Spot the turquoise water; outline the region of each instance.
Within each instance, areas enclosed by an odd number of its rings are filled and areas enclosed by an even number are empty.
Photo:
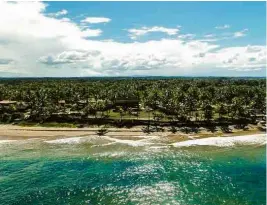
[[[266,174],[265,145],[252,145],[226,147],[204,146],[183,147],[161,146],[132,146],[125,144],[99,144],[99,146],[94,143],[50,144],[46,143],[41,140],[33,140],[28,142],[6,143],[0,145],[0,205],[63,204],[118,205],[122,204],[131,205],[139,204],[190,205],[266,205],[265,195],[266,191]]]

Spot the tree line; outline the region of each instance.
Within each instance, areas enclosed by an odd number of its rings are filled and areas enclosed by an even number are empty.
[[[152,119],[156,122],[166,121],[173,122],[199,122],[203,121],[208,122],[223,120],[233,121],[238,120],[255,121],[258,115],[265,115],[266,107],[266,83],[265,79],[259,78],[68,78],[59,78],[55,79],[51,78],[43,78],[38,79],[0,79],[0,101],[16,101],[16,104],[11,104],[6,107],[2,106],[0,121],[12,121],[22,114],[28,114],[28,120],[45,122],[52,119],[56,113],[66,113],[63,118],[67,116],[66,109],[70,114],[78,116],[85,121],[93,118],[92,122],[97,119],[111,119],[123,121],[123,115],[125,120],[132,116],[131,119],[148,120]],[[122,100],[123,104],[118,107],[114,106],[118,100]],[[138,102],[138,108],[131,105],[131,101]],[[116,111],[120,117],[116,118]],[[60,104],[61,101],[64,105]]]

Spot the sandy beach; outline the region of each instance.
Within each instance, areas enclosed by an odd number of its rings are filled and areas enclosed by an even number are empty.
[[[124,128],[107,128],[108,132],[105,134],[108,136],[114,137],[118,139],[131,140],[137,140],[145,136],[147,137],[152,136],[160,136],[166,140],[170,142],[175,142],[184,141],[192,139],[198,139],[210,137],[223,136],[237,136],[241,135],[262,134],[266,132],[258,130],[254,125],[248,125],[249,129],[245,131],[241,129],[232,129],[232,133],[224,133],[218,129],[213,132],[201,127],[197,133],[187,133],[179,131],[175,133],[170,132],[167,127],[163,132],[153,132],[149,134],[143,132],[142,127]],[[75,128],[45,127],[39,127],[35,126],[31,127],[24,127],[16,125],[0,125],[0,140],[17,140],[34,138],[39,137],[50,139],[65,138],[72,137],[95,136],[100,128],[96,127]]]

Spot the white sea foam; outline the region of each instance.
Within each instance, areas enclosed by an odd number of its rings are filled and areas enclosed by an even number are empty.
[[[17,140],[0,140],[0,144],[12,143],[17,142]]]
[[[114,138],[107,136],[103,136],[103,138],[108,139],[106,140],[112,141],[116,143],[123,144],[135,147],[140,146],[145,146],[149,145],[154,144],[152,141],[151,143],[149,138],[147,138],[140,140],[126,140],[125,138],[125,140]],[[150,137],[153,139],[153,138],[151,135]]]
[[[81,143],[83,138],[85,137],[73,137],[71,138],[67,138],[52,140],[45,141],[46,143],[57,144],[74,144]]]
[[[144,146],[148,145],[155,144],[150,141],[155,140],[159,138],[159,136],[132,136],[138,138],[135,140],[123,139],[119,139],[115,137],[117,136],[110,137],[112,136],[105,136],[89,135],[91,136],[81,137],[77,137],[65,138],[50,140],[44,141],[44,142],[52,144],[73,144],[86,143],[86,142],[94,144],[92,147],[102,146],[106,146],[116,144],[123,144],[136,147],[137,146]]]
[[[256,134],[254,135],[237,136],[231,137],[214,137],[198,139],[185,141],[173,143],[172,145],[175,147],[183,147],[204,145],[209,146],[216,146],[223,147],[239,145],[246,145],[261,144],[265,144],[266,142],[266,135],[264,134]]]
[[[112,141],[116,143],[124,144],[132,146],[143,146],[151,144],[152,143],[146,142],[145,142],[142,140],[123,140],[114,138],[107,136],[103,137],[108,140]]]
[[[31,143],[33,141],[40,140],[40,138],[28,138],[30,139],[16,140],[0,140],[0,145],[3,144],[1,145],[8,144],[24,144]]]
[[[90,147],[100,147],[112,145],[116,143],[117,142],[111,142],[109,143],[103,144],[99,144],[93,145]]]
[[[77,137],[63,138],[59,139],[51,140],[44,141],[44,142],[54,144],[73,144],[86,143],[90,143],[98,145],[105,144],[109,142],[109,140],[107,140],[102,137],[95,135],[88,135],[90,136]]]

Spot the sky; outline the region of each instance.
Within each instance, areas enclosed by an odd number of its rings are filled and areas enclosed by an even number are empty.
[[[0,1],[0,63],[0,77],[76,77],[109,76],[265,76],[266,70],[266,3],[262,2],[39,2],[13,2]]]

